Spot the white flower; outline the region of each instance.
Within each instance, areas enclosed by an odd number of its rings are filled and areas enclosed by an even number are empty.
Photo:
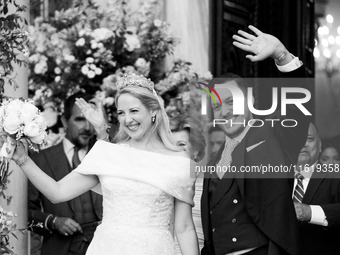
[[[36,136],[34,137],[30,137],[30,139],[33,143],[38,144],[42,144],[47,135],[45,131],[41,130],[40,129],[40,133]]]
[[[95,64],[90,64],[90,69],[94,70],[93,71],[97,68]]]
[[[112,97],[108,97],[104,99],[104,105],[110,106],[113,105],[114,101],[114,98]]]
[[[29,61],[34,63],[38,62],[40,58],[39,55],[40,54],[34,54],[29,57]]]
[[[91,40],[91,49],[95,49],[98,48],[98,43],[95,41],[92,42]]]
[[[87,75],[89,71],[89,69],[87,65],[83,65],[85,66],[82,66],[81,71],[84,75]]]
[[[85,38],[81,37],[83,38],[78,39],[75,44],[77,47],[80,47],[85,45]]]
[[[86,52],[87,55],[90,55],[92,52],[89,48]]]
[[[75,57],[72,55],[68,55],[64,56],[64,57],[67,62],[74,62],[75,61]]]
[[[48,69],[47,62],[45,61],[39,61],[34,67],[34,73],[39,74],[45,74]]]
[[[162,21],[158,19],[155,19],[153,23],[155,27],[160,27],[162,25]]]
[[[87,57],[86,60],[87,63],[93,63],[94,61],[95,60],[91,57]]]
[[[139,72],[141,74],[145,76],[149,76],[148,75],[150,71],[150,62],[148,62],[143,58],[138,58],[135,63],[135,66]]]
[[[98,42],[98,48],[100,49],[104,48],[104,44],[100,42],[99,44]]]
[[[97,42],[102,41],[108,40],[110,38],[114,36],[114,32],[106,28],[96,28],[91,34],[91,35]]]
[[[22,120],[25,124],[30,122],[35,118],[38,113],[38,111],[37,107],[32,104],[33,103],[25,102],[21,110],[21,118]]]
[[[54,70],[55,74],[60,74],[61,73],[61,69],[59,67],[55,67]]]
[[[53,34],[50,39],[51,43],[51,44],[55,46],[59,44],[59,38],[58,34]]]
[[[0,77],[3,75],[5,75],[5,69],[3,65],[0,65]]]
[[[50,127],[54,126],[57,122],[58,118],[58,112],[52,107],[48,107],[42,112],[43,118],[44,116],[43,120],[46,121],[46,126]]]
[[[22,100],[16,99],[15,100],[9,101],[9,102],[5,108],[5,114],[18,113],[20,112],[23,106],[24,102]]]
[[[124,45],[127,51],[131,52],[135,50],[135,49],[139,49],[141,46],[140,41],[137,35],[135,34],[124,34],[125,40],[126,40]]]
[[[25,135],[29,137],[30,138],[38,136],[40,133],[40,127],[36,122],[32,121],[28,123],[25,126],[23,131]]]
[[[87,77],[90,79],[94,78],[95,76],[95,72],[91,70],[87,73]]]
[[[10,134],[15,134],[20,130],[21,120],[17,112],[15,112],[7,115],[4,119],[3,126],[4,130]]]
[[[56,76],[54,79],[54,80],[56,83],[60,82],[61,78],[60,76]]]
[[[65,66],[64,72],[66,73],[70,73],[71,69],[68,65],[66,68]]]
[[[2,119],[4,116],[4,107],[0,107],[0,125],[1,125]],[[1,130],[1,126],[0,127]]]
[[[25,45],[22,51],[25,57],[29,57],[30,52],[28,47],[26,46]]]
[[[181,81],[181,74],[179,72],[175,72],[174,74],[173,72],[172,79],[175,83],[177,83]]]
[[[138,58],[135,63],[135,65],[137,68],[142,67],[144,67],[147,63],[145,59],[143,58]]]
[[[56,58],[56,64],[59,65],[60,65],[62,61],[61,60],[60,58]]]
[[[116,91],[117,89],[116,83],[117,79],[115,74],[112,74],[108,76],[103,79],[103,84],[101,85],[101,89],[104,90],[111,90]]]
[[[86,30],[84,29],[83,29],[79,31],[78,35],[81,37],[82,37],[86,34]]]
[[[97,75],[101,75],[102,73],[102,69],[100,68],[96,68],[95,71],[96,76]]]
[[[103,102],[105,99],[106,95],[105,91],[96,91],[95,96],[96,100],[97,98],[98,100]]]
[[[45,129],[46,128],[46,124],[45,115],[41,114],[37,115],[36,116],[33,120],[33,122],[35,122],[41,129]],[[53,111],[53,108],[49,107],[45,109],[44,112],[48,109],[52,109]]]

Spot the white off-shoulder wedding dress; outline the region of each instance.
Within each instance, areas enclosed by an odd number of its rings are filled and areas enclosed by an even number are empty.
[[[174,197],[193,205],[193,193],[194,174],[190,172],[190,160],[184,157],[172,156],[135,149],[128,146],[112,144],[102,141],[98,141],[85,158],[82,163],[75,171],[84,174],[97,175],[100,181],[100,187],[96,187],[96,191],[100,190],[103,195],[103,217],[102,224],[98,226],[86,255],[170,255],[175,254],[175,248],[173,232],[171,228],[174,208]]]

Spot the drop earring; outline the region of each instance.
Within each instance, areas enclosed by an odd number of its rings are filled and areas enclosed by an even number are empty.
[[[151,118],[152,123],[155,123],[156,118],[157,117],[153,116]]]

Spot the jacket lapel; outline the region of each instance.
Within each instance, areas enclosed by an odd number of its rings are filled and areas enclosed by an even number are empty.
[[[63,144],[62,142],[57,145],[56,146],[53,155],[48,155],[58,160],[48,160],[50,167],[53,171],[52,170],[52,174],[55,178],[58,181],[68,174],[71,170],[71,167],[69,163],[63,148]]]
[[[236,167],[237,171],[241,169],[242,168],[240,167],[245,165],[244,158],[246,150],[245,146],[246,142],[244,141],[246,140],[245,137],[239,145],[233,152],[232,155],[233,161],[232,165]],[[243,198],[244,192],[244,173],[242,172],[236,172],[235,176],[238,183],[239,189],[242,196]]]
[[[307,187],[307,189],[303,198],[303,203],[310,204],[312,201],[319,187],[324,180],[326,174],[324,173],[313,173],[312,177],[311,178]]]
[[[210,240],[210,216],[209,199],[209,186],[211,178],[215,178],[212,173],[206,172],[204,177],[202,198],[201,199],[201,212],[202,222],[204,234],[206,240]],[[224,148],[225,144],[224,142],[223,144],[219,150],[212,159],[208,162],[207,166],[212,166],[216,165],[220,158]]]

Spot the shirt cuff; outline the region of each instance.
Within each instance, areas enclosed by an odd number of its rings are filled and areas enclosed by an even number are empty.
[[[311,209],[311,219],[309,223],[324,226],[328,226],[328,222],[326,218],[326,216],[321,206],[315,205],[310,205]]]
[[[48,226],[48,223],[49,219],[54,217],[53,214],[49,214],[46,218],[44,223],[44,227],[48,230],[50,230]]]
[[[299,59],[299,58],[292,55],[293,56],[293,60],[292,60],[288,63],[282,66],[280,66],[275,63],[275,64],[280,72],[290,72],[295,70],[302,66],[303,64]]]

